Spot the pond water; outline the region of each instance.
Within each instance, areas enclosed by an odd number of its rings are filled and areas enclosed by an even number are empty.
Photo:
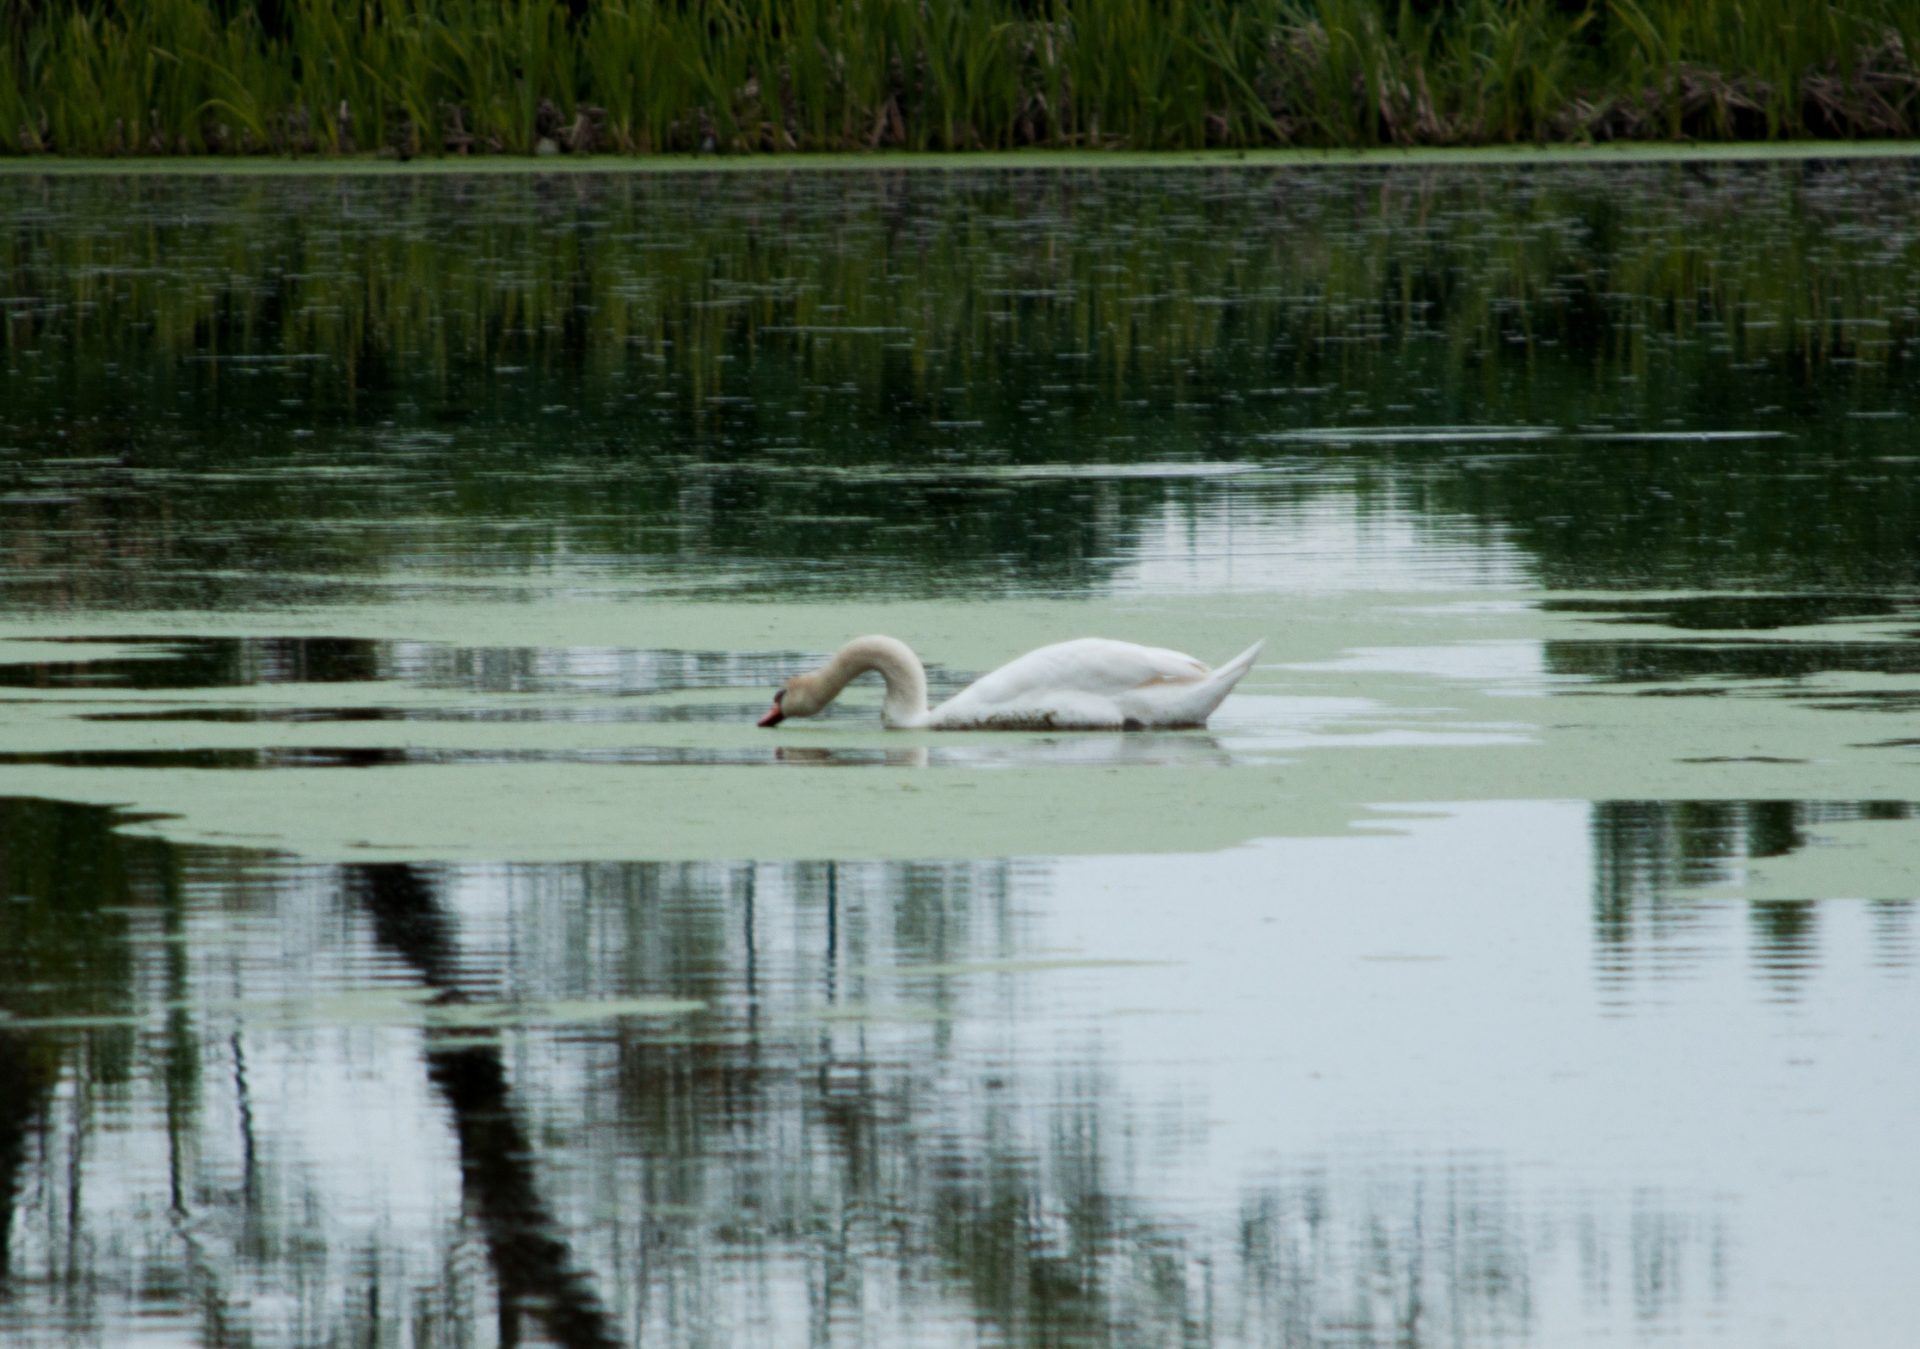
[[[1915,902],[1920,886],[1920,163],[510,176],[0,179],[0,1339],[16,1345],[1465,1345],[1910,1343],[1920,1172]],[[1092,632],[1225,658],[1264,636],[1263,660],[1201,733],[886,734],[864,686],[817,720],[754,728],[777,682],[869,630],[907,639],[942,692],[1041,642]]]

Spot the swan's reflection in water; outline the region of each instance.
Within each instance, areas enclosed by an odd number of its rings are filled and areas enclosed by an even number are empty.
[[[1053,737],[1000,736],[949,743],[904,745],[897,748],[784,745],[775,748],[773,758],[779,764],[815,767],[976,768],[1049,767],[1229,767],[1237,758],[1208,733],[1112,733],[1092,733]]]

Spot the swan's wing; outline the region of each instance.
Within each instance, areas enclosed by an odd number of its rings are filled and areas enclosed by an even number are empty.
[[[1154,684],[1190,684],[1204,679],[1209,672],[1207,665],[1184,653],[1107,639],[1085,638],[1042,647],[988,674],[950,701],[984,708],[1028,705],[1066,693],[1113,697]]]
[[[1216,671],[1184,653],[1103,639],[1081,639],[1041,648],[993,672],[933,710],[921,724],[932,728],[1027,729],[1119,729],[1129,727],[1200,726],[1251,666],[1263,644],[1259,642]]]

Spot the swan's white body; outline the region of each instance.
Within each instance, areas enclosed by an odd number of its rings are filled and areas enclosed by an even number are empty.
[[[1039,648],[990,673],[930,711],[922,663],[909,647],[892,637],[870,636],[849,642],[821,669],[789,679],[760,725],[772,726],[789,717],[814,715],[825,708],[851,680],[870,671],[880,673],[886,684],[882,723],[892,729],[983,729],[1040,730],[1187,728],[1201,726],[1253,664],[1265,642],[1258,642],[1217,670],[1179,652],[1101,638],[1083,638]]]

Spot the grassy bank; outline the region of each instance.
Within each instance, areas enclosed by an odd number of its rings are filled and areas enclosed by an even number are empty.
[[[223,0],[29,0],[0,20],[0,150],[12,154],[104,155],[613,153],[1007,149],[1034,146],[1140,150],[1896,137],[1920,136],[1920,7],[1898,0],[1810,6],[1790,0],[1008,0],[723,0],[691,4],[606,0],[298,0],[258,6]]]

